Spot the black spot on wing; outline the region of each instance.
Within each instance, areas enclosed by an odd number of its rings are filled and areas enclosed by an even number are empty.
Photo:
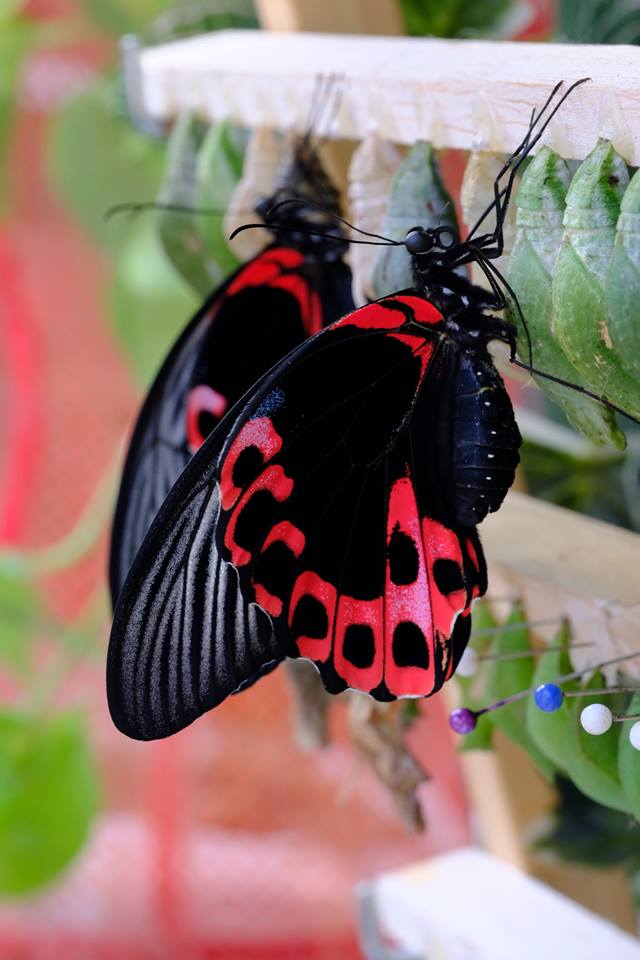
[[[266,490],[257,490],[240,510],[235,529],[235,542],[242,548],[252,554],[257,552],[272,526],[279,504],[270,491]]]
[[[329,625],[327,613],[323,604],[313,596],[306,594],[299,599],[295,609],[291,627],[291,632],[293,639],[304,636],[314,639],[321,639],[326,636]]]
[[[292,588],[296,565],[296,558],[292,550],[283,541],[274,541],[256,558],[253,569],[253,580],[262,585],[274,596],[284,599]]]
[[[440,592],[445,596],[455,592],[465,587],[463,575],[458,563],[451,559],[439,558],[434,562],[433,569],[433,575],[437,586]]]
[[[429,652],[424,634],[416,624],[410,621],[403,621],[398,623],[394,631],[392,643],[393,657],[398,667],[419,667],[429,669]]]
[[[371,626],[364,624],[350,624],[345,631],[343,645],[343,656],[358,668],[368,668],[373,664],[375,656],[375,638]]]
[[[232,476],[233,485],[241,489],[246,489],[258,476],[262,470],[264,463],[263,454],[257,446],[253,445],[249,445],[239,454],[233,467]]]
[[[415,545],[410,536],[397,528],[393,531],[388,548],[390,572],[391,581],[397,585],[407,585],[415,582],[419,571],[419,556]]]

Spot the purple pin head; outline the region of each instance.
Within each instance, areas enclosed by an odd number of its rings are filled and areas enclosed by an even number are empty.
[[[460,708],[453,710],[449,717],[449,724],[452,730],[456,733],[463,735],[470,733],[475,729],[477,722],[476,714],[471,710],[467,708]]]

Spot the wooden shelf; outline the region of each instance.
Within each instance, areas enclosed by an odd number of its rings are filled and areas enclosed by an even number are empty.
[[[590,151],[598,135],[609,136],[631,164],[640,165],[640,48],[629,46],[566,45],[276,32],[247,30],[218,32],[134,52],[138,90],[129,99],[139,99],[148,116],[168,122],[181,110],[190,108],[209,120],[229,117],[246,126],[303,127],[307,121],[309,101],[318,76],[332,74],[341,77],[343,97],[326,133],[337,138],[361,138],[374,127],[387,138],[406,144],[429,138],[436,146],[469,149],[476,145],[497,152],[510,152],[523,137],[532,109],[540,106],[557,80],[571,81],[587,76],[593,79],[571,97],[549,137],[563,155],[580,159]]]

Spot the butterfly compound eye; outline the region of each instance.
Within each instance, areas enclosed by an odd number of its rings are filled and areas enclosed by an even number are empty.
[[[404,243],[409,253],[413,255],[418,255],[426,253],[432,250],[435,241],[431,231],[428,231],[420,227],[414,227],[406,234]]]

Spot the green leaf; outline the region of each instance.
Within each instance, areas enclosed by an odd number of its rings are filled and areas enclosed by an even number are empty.
[[[488,661],[486,676],[486,688],[489,701],[495,702],[530,688],[533,682],[534,666],[534,656],[524,656],[516,658]],[[528,732],[526,719],[527,707],[525,700],[520,700],[490,713],[492,723],[526,751],[542,774],[549,780],[553,777],[554,767],[545,754],[540,751]],[[513,654],[531,652],[530,634],[526,622],[526,614],[521,605],[516,604],[506,622],[504,630],[497,634],[491,647],[491,655],[508,657]]]
[[[0,572],[0,622],[3,626],[0,630],[0,661],[11,668],[16,674],[23,676],[28,673],[31,662],[31,652],[37,629],[42,623],[42,610],[39,596],[26,580]]]
[[[75,714],[67,713],[45,718],[36,718],[6,711],[0,713],[0,895],[17,896],[31,892],[53,880],[70,862],[86,841],[97,804],[97,784],[84,731],[86,720]]]
[[[606,806],[625,811],[629,809],[621,785],[616,776],[612,776],[609,752],[614,749],[617,732],[603,744],[585,743],[585,737],[589,736],[582,731],[579,721],[579,713],[590,698],[566,698],[562,707],[551,714],[537,709],[532,696],[527,702],[527,724],[529,733],[538,747],[559,769],[564,770],[577,787],[590,798]],[[568,653],[565,649],[548,651],[540,657],[533,679],[533,686],[548,682],[556,682],[560,676],[573,672]],[[569,643],[568,629],[563,627],[553,646]],[[576,680],[562,683],[564,692],[581,688]]]
[[[640,752],[633,747],[629,740],[629,731],[637,720],[628,720],[621,725],[618,754],[618,771],[629,809],[636,819],[640,821]],[[640,693],[635,693],[627,708],[628,713],[634,715],[640,714]]]
[[[577,740],[578,735],[574,728],[575,722],[567,705],[566,699],[560,710],[550,713],[546,713],[537,708],[533,696],[526,700],[526,718],[528,733],[541,752],[559,769],[568,771],[571,761],[572,744]],[[553,640],[552,647],[563,647],[563,649],[550,649],[540,655],[530,686],[536,687],[544,683],[557,681],[559,677],[572,672],[572,667],[566,647],[569,642],[568,628],[564,625]],[[578,689],[577,681],[569,681],[562,684],[565,691]]]
[[[583,752],[599,769],[616,783],[620,784],[618,768],[618,750],[620,735],[620,725],[615,722],[607,733],[598,736],[591,735],[584,731],[580,723],[580,714],[589,704],[602,702],[602,695],[576,697],[571,700],[572,709],[581,743]],[[585,690],[591,689],[600,690],[606,686],[605,677],[599,672],[595,672],[584,686]],[[615,711],[615,707],[611,696],[607,695],[605,699],[608,705]]]
[[[102,81],[69,102],[54,120],[48,147],[48,169],[54,188],[64,203],[96,241],[114,251],[119,250],[128,234],[130,219],[123,214],[105,221],[105,214],[113,205],[129,202],[139,203],[155,198],[161,180],[165,146],[137,132],[124,112],[118,113],[114,100],[114,87],[109,81]]]
[[[130,233],[122,247],[117,261],[114,279],[108,291],[111,318],[116,332],[141,386],[147,386],[176,337],[198,305],[198,299],[175,273],[160,244],[152,221],[141,218],[131,224]]]

